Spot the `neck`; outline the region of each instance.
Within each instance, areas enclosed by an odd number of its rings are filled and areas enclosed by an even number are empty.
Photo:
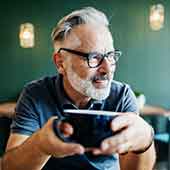
[[[73,88],[69,82],[68,80],[64,79],[63,78],[64,89],[66,93],[75,105],[79,108],[84,108],[87,104],[91,98],[86,96],[85,96],[74,89]]]

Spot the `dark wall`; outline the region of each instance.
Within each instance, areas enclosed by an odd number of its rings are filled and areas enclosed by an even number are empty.
[[[139,1],[131,0],[68,0],[31,0],[27,1],[21,0],[14,1],[8,0],[0,0],[0,16],[1,20],[0,35],[0,72],[1,76],[0,83],[0,102],[16,99],[24,84],[27,82],[45,75],[55,74],[55,69],[51,59],[52,51],[50,36],[51,31],[56,22],[64,15],[77,8],[87,6],[93,6],[104,11],[107,15],[109,17],[111,30],[115,40],[115,46],[123,51],[123,55],[121,58],[117,68],[116,79],[129,83],[134,90],[142,91],[146,96],[148,103],[168,107],[170,106],[170,53],[170,0],[165,0],[159,1],[143,0]],[[149,9],[151,4],[161,2],[165,7],[166,12],[165,21],[165,25],[163,29],[159,31],[154,31],[150,30],[148,23]],[[31,49],[24,49],[19,46],[18,33],[20,24],[25,22],[30,22],[34,24],[36,36],[35,47]]]

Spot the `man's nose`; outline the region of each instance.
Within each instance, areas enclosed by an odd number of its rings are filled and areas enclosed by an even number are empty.
[[[106,74],[111,72],[114,71],[116,66],[111,64],[111,61],[110,63],[107,57],[105,57],[102,62],[100,66],[99,67],[99,72]]]

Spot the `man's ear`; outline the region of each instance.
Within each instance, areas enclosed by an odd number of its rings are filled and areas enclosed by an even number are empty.
[[[58,53],[54,53],[53,56],[53,60],[57,68],[59,73],[62,74],[64,74],[65,70],[64,72],[63,61],[63,57]]]

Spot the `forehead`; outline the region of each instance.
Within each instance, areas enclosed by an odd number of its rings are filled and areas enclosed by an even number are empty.
[[[68,37],[69,45],[70,43],[72,47],[71,48],[87,52],[94,51],[101,52],[103,53],[108,51],[113,50],[113,40],[110,32],[107,27],[99,25],[86,24],[82,24],[82,25],[77,26],[74,28],[73,29]],[[71,40],[71,43],[70,42]]]

